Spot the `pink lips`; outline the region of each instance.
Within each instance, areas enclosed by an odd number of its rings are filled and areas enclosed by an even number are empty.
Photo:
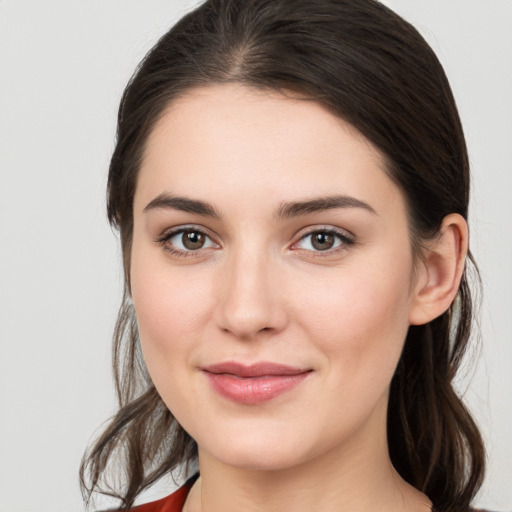
[[[274,363],[263,362],[247,366],[234,362],[225,362],[201,368],[209,380],[214,390],[226,398],[245,404],[258,404],[268,401],[293,388],[301,382],[311,373],[311,369],[302,369]]]

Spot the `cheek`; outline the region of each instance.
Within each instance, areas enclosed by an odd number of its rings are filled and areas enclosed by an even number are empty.
[[[301,298],[299,317],[304,329],[308,331],[329,361],[329,365],[338,369],[333,374],[344,380],[356,383],[363,379],[365,383],[375,380],[386,383],[391,378],[401,353],[408,327],[410,275],[405,269],[411,268],[405,260],[403,265],[398,264],[391,266],[392,270],[383,268],[362,272],[355,269],[344,269],[339,276],[326,280],[321,287],[319,282],[308,288],[314,292],[297,296]]]
[[[164,261],[160,263],[151,262],[151,255],[135,248],[132,254],[132,264],[131,275],[132,295],[136,313],[142,348],[148,369],[151,374],[173,363],[177,364],[178,360],[192,350],[193,345],[191,341],[198,338],[197,334],[204,328],[205,310],[210,307],[206,292],[208,288],[205,275],[198,275],[197,267],[192,271],[193,266],[174,269]]]

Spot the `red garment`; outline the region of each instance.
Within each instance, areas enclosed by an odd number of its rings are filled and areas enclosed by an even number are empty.
[[[195,479],[190,480],[172,494],[159,500],[137,506],[130,510],[134,512],[181,512],[189,492]]]

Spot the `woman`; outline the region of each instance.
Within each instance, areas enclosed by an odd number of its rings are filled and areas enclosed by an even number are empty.
[[[117,144],[111,162],[108,187],[108,215],[121,234],[126,288],[114,338],[114,366],[120,410],[82,462],[81,477],[86,498],[98,489],[121,498],[122,511],[130,509],[139,493],[172,470],[198,461],[199,471],[178,492],[159,502],[141,506],[138,511],[351,510],[466,512],[483,478],[484,452],[479,431],[451,384],[467,344],[471,325],[471,298],[465,266],[473,261],[468,250],[467,214],[469,191],[468,159],[461,125],[447,79],[435,55],[413,27],[374,0],[253,0],[211,0],[186,16],[152,48],[125,90],[119,113]],[[126,483],[117,487],[106,481],[106,471],[120,459]]]

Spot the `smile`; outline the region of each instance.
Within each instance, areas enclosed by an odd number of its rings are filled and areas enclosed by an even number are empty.
[[[302,382],[313,370],[297,368],[279,364],[265,362],[247,366],[234,362],[226,362],[202,368],[213,389],[222,396],[238,403],[255,405],[266,402],[294,388]]]

